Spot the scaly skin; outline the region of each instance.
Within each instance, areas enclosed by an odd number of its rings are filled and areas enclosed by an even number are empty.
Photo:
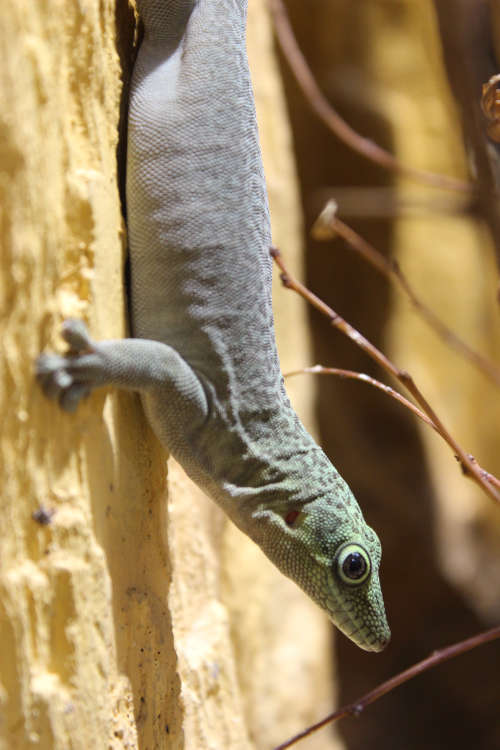
[[[128,132],[127,199],[132,288],[131,310],[134,339],[93,343],[80,321],[66,321],[64,335],[71,347],[70,356],[42,355],[38,362],[38,377],[47,395],[70,411],[96,386],[110,384],[139,391],[149,419],[158,436],[194,480],[224,509],[234,522],[257,543],[282,572],[297,582],[328,614],[334,623],[362,649],[380,651],[390,639],[378,577],[381,549],[377,535],[366,524],[351,491],[299,421],[285,393],[276,350],[271,302],[270,223],[245,46],[246,0],[138,0],[146,29],[132,80]]]

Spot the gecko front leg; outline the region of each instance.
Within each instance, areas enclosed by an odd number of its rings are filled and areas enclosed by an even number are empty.
[[[144,400],[147,409],[150,399],[157,405],[164,404],[177,429],[188,426],[192,428],[203,423],[209,413],[207,396],[200,380],[190,366],[175,349],[161,342],[142,339],[124,339],[96,342],[91,339],[83,320],[69,319],[63,323],[62,336],[71,348],[65,356],[46,353],[39,356],[36,362],[36,377],[47,398],[57,401],[62,409],[68,412],[74,412],[81,400],[87,397],[93,389],[102,386],[111,386],[139,392]],[[162,422],[157,432],[161,441],[168,445],[168,436],[161,432],[166,423]]]

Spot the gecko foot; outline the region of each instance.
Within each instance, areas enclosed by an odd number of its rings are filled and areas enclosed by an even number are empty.
[[[49,399],[58,401],[61,408],[68,412],[74,412],[80,401],[88,396],[92,389],[92,385],[84,374],[87,367],[87,360],[94,357],[93,353],[95,347],[82,320],[69,319],[63,322],[61,334],[70,347],[67,355],[63,356],[56,354],[42,354],[36,359],[35,372],[36,378],[44,393]]]

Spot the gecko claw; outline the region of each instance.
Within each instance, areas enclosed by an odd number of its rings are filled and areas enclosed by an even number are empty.
[[[88,385],[81,383],[74,383],[60,394],[59,401],[60,408],[69,413],[75,412],[81,400],[87,399],[90,394],[91,390]]]
[[[35,366],[35,376],[45,396],[51,400],[58,401],[60,408],[70,413],[75,411],[80,401],[88,397],[92,389],[92,385],[80,379],[84,374],[85,364],[82,360],[86,354],[93,350],[94,346],[83,321],[75,319],[69,319],[63,322],[61,335],[71,348],[66,356],[44,353],[37,358]]]
[[[67,358],[54,354],[41,354],[36,361],[35,370],[36,378],[47,398],[53,400],[57,400],[62,390],[71,384],[71,378],[65,369],[67,362]]]
[[[78,319],[68,319],[63,322],[61,332],[62,338],[67,342],[70,347],[72,352],[78,353],[84,351],[92,349],[93,345],[86,326],[82,320]]]

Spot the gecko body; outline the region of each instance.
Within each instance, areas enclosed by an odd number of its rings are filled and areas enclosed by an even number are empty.
[[[63,334],[70,345],[69,357],[47,354],[38,359],[37,374],[46,394],[70,411],[98,385],[112,385],[139,391],[152,428],[185,470],[263,550],[284,574],[295,580],[328,614],[335,624],[363,649],[379,651],[390,638],[378,576],[381,552],[378,537],[366,524],[351,491],[299,421],[286,396],[275,343],[271,296],[270,221],[245,44],[246,0],[138,0],[145,32],[133,73],[128,124],[127,182],[127,217],[131,270],[131,314],[133,339],[93,342],[80,321],[66,321]]]

